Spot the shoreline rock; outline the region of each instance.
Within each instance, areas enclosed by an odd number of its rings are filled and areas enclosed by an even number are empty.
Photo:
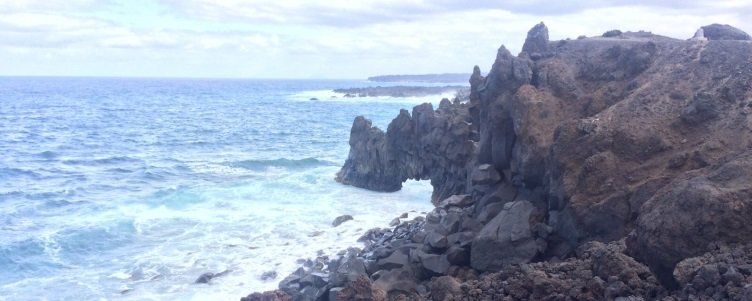
[[[430,179],[434,189],[431,201],[438,206],[423,218],[396,222],[392,228],[369,230],[362,238],[363,250],[351,249],[322,267],[299,270],[279,285],[294,300],[475,300],[719,300],[752,298],[752,156],[752,44],[734,29],[703,27],[701,39],[679,40],[641,32],[612,32],[603,37],[548,42],[548,29],[541,23],[530,30],[521,54],[515,57],[502,45],[489,73],[484,77],[476,65],[470,81],[469,101],[443,101],[435,111],[429,103],[401,111],[384,133],[362,117],[356,117],[351,132],[349,157],[336,177],[339,182],[373,190],[397,191],[406,179]],[[328,281],[301,281],[306,277],[326,277]]]

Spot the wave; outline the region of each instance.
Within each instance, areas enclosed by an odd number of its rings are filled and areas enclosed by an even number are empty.
[[[42,176],[38,173],[30,170],[15,168],[0,168],[0,178],[26,177],[31,177],[29,178],[37,179],[41,177]]]
[[[88,160],[72,159],[68,160],[64,160],[63,163],[69,165],[85,165],[89,166],[98,165],[112,164],[127,163],[138,162],[141,160],[125,156],[116,156],[114,157],[102,158],[98,159]]]
[[[259,171],[272,167],[295,169],[299,169],[312,168],[322,166],[336,166],[336,163],[308,157],[310,158],[296,159],[291,159],[283,158],[268,160],[246,160],[227,163],[228,166],[242,168],[250,170]]]

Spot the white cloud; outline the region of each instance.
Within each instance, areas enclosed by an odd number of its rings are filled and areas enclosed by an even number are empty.
[[[713,23],[727,23],[749,31],[752,25],[746,14],[751,11],[748,1],[697,1],[690,4],[667,0],[640,4],[633,1],[584,1],[568,6],[555,3],[543,7],[540,1],[476,1],[471,4],[459,0],[318,1],[162,0],[163,10],[153,14],[178,22],[180,26],[167,22],[141,20],[139,15],[123,15],[105,1],[3,1],[0,6],[0,72],[5,74],[70,75],[303,77],[322,76],[341,78],[391,73],[469,72],[475,63],[487,70],[501,43],[518,52],[529,28],[542,20],[549,26],[552,39],[574,38],[580,35],[598,35],[609,29],[644,30],[679,38],[689,38],[699,26]],[[117,5],[136,5],[140,2],[126,1]]]

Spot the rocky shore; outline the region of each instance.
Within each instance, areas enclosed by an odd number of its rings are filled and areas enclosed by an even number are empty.
[[[280,282],[278,291],[250,294],[244,300],[752,300],[752,43],[748,34],[727,25],[703,26],[692,39],[680,40],[642,32],[611,31],[598,37],[549,42],[547,27],[541,23],[530,29],[521,53],[514,57],[503,45],[486,77],[475,67],[468,101],[444,99],[436,110],[428,103],[400,112],[384,132],[362,117],[356,117],[350,134],[350,156],[336,177],[339,182],[378,191],[397,191],[407,179],[431,179],[435,209],[423,218],[397,221],[392,229],[372,229],[361,238],[366,247],[344,251],[339,258],[317,258]]]
[[[386,86],[384,87],[380,86],[372,87],[352,88],[338,89],[332,90],[336,93],[344,94],[344,97],[378,97],[382,96],[395,97],[420,97],[434,95],[438,95],[446,93],[456,93],[462,95],[470,94],[467,86],[456,86]]]
[[[442,74],[430,74],[408,75],[384,75],[369,77],[367,80],[377,82],[415,82],[438,83],[460,83],[465,82],[470,75],[469,73],[444,73]]]

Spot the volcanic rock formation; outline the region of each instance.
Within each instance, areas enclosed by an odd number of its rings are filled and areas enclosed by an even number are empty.
[[[522,53],[515,57],[503,45],[485,78],[475,66],[468,103],[443,101],[436,111],[428,103],[400,113],[383,133],[362,116],[355,119],[351,132],[349,157],[336,179],[343,183],[378,191],[396,191],[406,179],[430,179],[434,189],[433,200],[437,207],[422,220],[402,222],[393,229],[372,230],[365,237],[366,249],[353,250],[324,269],[302,271],[299,278],[323,272],[331,279],[321,286],[299,283],[280,287],[294,299],[347,300],[346,296],[366,296],[362,300],[430,299],[435,300],[599,300],[616,298],[679,300],[752,300],[752,260],[749,252],[752,239],[752,44],[745,32],[728,26],[710,25],[697,32],[704,38],[679,40],[642,32],[624,32],[574,40],[548,41],[548,29],[541,23],[530,29]]]

